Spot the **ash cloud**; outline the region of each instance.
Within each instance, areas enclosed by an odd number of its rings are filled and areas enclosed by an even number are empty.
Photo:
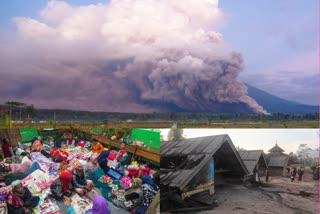
[[[17,27],[15,38],[8,44],[1,43],[0,56],[1,73],[0,86],[0,94],[3,99],[11,100],[17,98],[21,101],[30,102],[39,107],[62,108],[97,111],[145,112],[162,111],[160,107],[152,107],[145,104],[151,101],[170,103],[179,108],[192,111],[197,110],[210,112],[216,103],[244,104],[255,113],[268,113],[248,96],[246,86],[237,79],[243,67],[241,54],[230,50],[222,40],[222,35],[215,31],[223,21],[223,15],[218,6],[218,1],[180,0],[149,1],[135,0],[117,0],[109,3],[76,7],[60,1],[50,1],[45,9],[40,11],[38,19],[19,17],[14,19]],[[26,91],[16,94],[22,89]]]

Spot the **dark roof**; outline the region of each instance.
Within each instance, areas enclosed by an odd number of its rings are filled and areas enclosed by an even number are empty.
[[[234,154],[233,159],[233,163],[231,164],[236,170],[241,171],[243,175],[247,174],[249,173],[246,168],[228,135],[217,135],[215,136],[202,137],[196,138],[186,139],[178,141],[162,141],[161,143],[161,163],[165,163],[162,160],[167,160],[171,158],[181,158],[181,165],[176,169],[166,173],[161,173],[161,183],[165,185],[169,185],[171,187],[178,187],[181,191],[201,169],[214,155],[223,145],[223,151],[228,150],[228,152],[232,152]],[[230,161],[230,157],[225,159],[226,162]],[[161,169],[165,166],[161,165]]]
[[[258,162],[261,156],[262,156],[263,160],[265,164],[266,167],[267,165],[267,164],[265,156],[263,150],[248,150],[244,151],[239,151],[239,154],[245,165],[250,173],[252,173]]]
[[[161,153],[160,151],[161,156],[163,155],[168,156],[196,154],[213,154],[219,149],[221,145],[224,141],[227,136],[228,135],[215,135],[217,136],[213,136],[194,138],[186,139],[178,141],[167,141],[161,142]]]
[[[268,151],[271,153],[281,153],[285,151],[281,148],[280,148],[277,144]]]
[[[270,160],[268,166],[271,167],[284,167],[288,166],[289,156],[272,156],[274,157],[270,157]]]

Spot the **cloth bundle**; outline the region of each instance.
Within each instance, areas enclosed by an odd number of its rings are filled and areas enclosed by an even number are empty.
[[[75,213],[80,214],[84,214],[87,210],[91,209],[93,205],[91,201],[89,201],[86,199],[82,198],[77,194],[76,194],[71,197],[71,205],[73,208],[75,212]]]
[[[59,208],[55,202],[50,199],[46,199],[48,195],[49,191],[50,190],[45,190],[47,191],[42,191],[40,195],[38,195],[40,199],[40,200],[37,207],[33,209],[33,212],[36,214],[59,214],[61,213],[59,209]]]
[[[23,186],[27,186],[28,188],[32,194],[33,195],[39,193],[43,190],[50,187],[50,186],[54,179],[52,178],[47,174],[40,170],[36,170],[28,176],[21,180]]]
[[[91,150],[96,153],[99,154],[103,151],[104,151],[104,147],[98,142],[96,142],[91,146]]]
[[[50,160],[43,155],[39,152],[32,152],[30,155],[32,160],[34,160],[38,161],[41,167],[41,169],[47,170],[47,171],[51,169],[53,169],[57,171],[60,167],[60,165],[59,163],[55,163]]]
[[[130,187],[131,187],[132,183],[132,181],[130,177],[129,176],[125,176],[121,178],[119,179],[121,180],[119,180],[121,184],[121,186],[125,189],[126,189]]]
[[[72,172],[73,170],[74,169],[81,165],[82,164],[78,161],[80,160],[74,159],[70,161],[69,166],[67,169],[68,171]]]
[[[109,176],[105,175],[106,176],[102,176],[99,180],[100,182],[105,183],[109,183],[109,182],[111,178]]]

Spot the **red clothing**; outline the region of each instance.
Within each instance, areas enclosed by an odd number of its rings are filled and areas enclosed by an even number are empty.
[[[12,157],[12,155],[9,149],[11,146],[12,148],[12,145],[8,143],[4,144],[3,143],[2,147],[5,157]]]
[[[126,152],[126,151],[127,150],[123,149],[119,151],[119,154],[117,158],[117,162],[120,162],[121,159]]]
[[[59,177],[61,184],[62,182],[63,188],[63,193],[67,191],[69,188],[69,184],[72,180],[72,174],[69,172],[62,172]]]
[[[72,138],[67,140],[69,146],[70,145],[71,145],[73,140]]]
[[[83,148],[86,144],[86,142],[82,140],[78,142],[77,145],[78,146],[79,146]]]
[[[144,169],[141,169],[141,172],[140,177],[145,175],[149,175],[151,170],[147,165]]]

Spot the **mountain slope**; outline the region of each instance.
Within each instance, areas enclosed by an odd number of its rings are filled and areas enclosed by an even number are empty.
[[[306,105],[295,102],[289,101],[278,97],[252,86],[248,84],[245,85],[248,87],[248,95],[257,101],[258,104],[260,105],[270,113],[276,113],[297,114],[302,114],[318,112],[318,106]]]

